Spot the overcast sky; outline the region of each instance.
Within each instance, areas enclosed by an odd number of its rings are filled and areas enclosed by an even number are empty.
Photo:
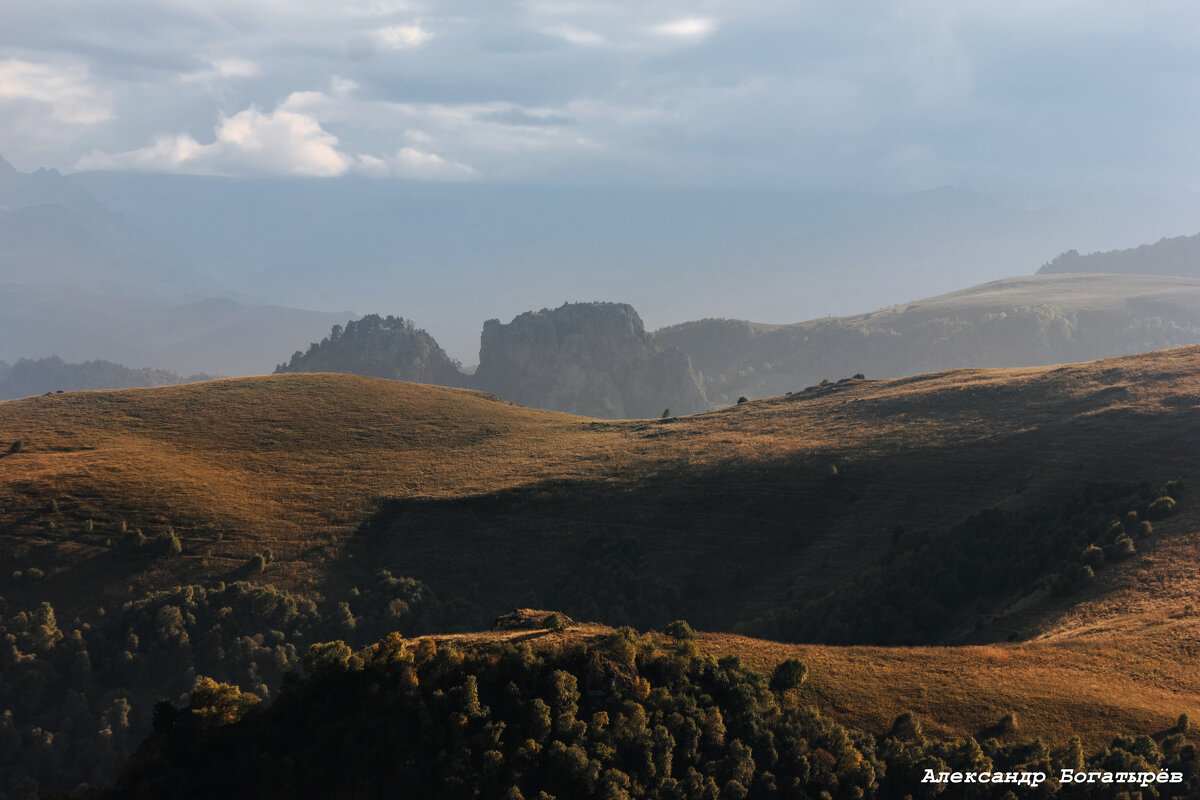
[[[1054,189],[1059,186],[1164,183],[1200,188],[1200,5],[1190,2],[1075,0],[955,0],[888,3],[640,0],[419,3],[387,0],[17,0],[0,3],[0,153],[22,169],[129,170],[227,175],[377,176],[381,178],[583,185],[833,189],[903,191],[953,184],[990,188]]]

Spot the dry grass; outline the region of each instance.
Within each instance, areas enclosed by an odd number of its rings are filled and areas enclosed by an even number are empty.
[[[339,375],[283,375],[149,389],[72,393],[0,403],[0,454],[20,439],[22,452],[0,456],[0,551],[5,554],[0,594],[23,601],[46,599],[75,613],[120,601],[154,586],[232,577],[251,555],[269,546],[276,558],[263,579],[291,589],[319,590],[364,557],[442,588],[453,586],[468,563],[484,586],[543,580],[556,566],[541,544],[522,551],[512,539],[465,530],[391,530],[386,548],[355,549],[353,531],[385,498],[426,498],[453,503],[507,489],[570,482],[629,491],[652,567],[710,578],[742,563],[753,579],[743,585],[714,589],[711,619],[740,618],[768,609],[791,582],[819,587],[852,575],[876,559],[893,525],[950,525],[987,506],[1032,507],[1088,480],[1163,481],[1179,477],[1200,493],[1200,348],[1183,349],[1059,368],[956,371],[900,380],[856,382],[676,420],[604,422],[516,407],[479,393]],[[715,635],[704,643],[766,662],[794,652],[812,665],[814,699],[847,720],[876,730],[908,707],[952,733],[975,732],[1013,709],[1025,733],[1049,736],[1076,729],[1096,743],[1115,730],[1161,730],[1181,712],[1197,713],[1197,620],[1183,611],[1200,590],[1199,504],[1189,497],[1180,515],[1160,523],[1139,556],[1103,573],[1097,590],[1082,599],[1027,598],[980,635],[1019,631],[1032,642],[984,647],[895,649],[789,646]],[[155,562],[121,558],[106,546],[123,521],[148,533],[172,523],[185,541],[183,557]],[[790,528],[811,531],[812,542],[796,553],[782,548],[770,536]],[[36,584],[14,580],[9,571],[35,566],[49,573]],[[682,494],[665,519],[655,495],[665,487]],[[840,492],[845,495],[814,516],[812,503]],[[838,489],[829,488],[828,466],[838,466]]]

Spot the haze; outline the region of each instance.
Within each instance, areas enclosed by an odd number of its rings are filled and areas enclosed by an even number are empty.
[[[145,232],[197,279],[179,283],[179,300],[217,296],[331,312],[403,314],[430,331],[452,356],[474,364],[483,320],[580,299],[633,303],[650,329],[710,315],[779,323],[869,310],[1006,276],[1029,274],[1065,249],[1106,250],[1196,232],[1199,155],[1196,143],[1200,10],[1183,3],[939,2],[860,8],[832,3],[565,3],[237,2],[49,2],[0,7],[0,152],[22,172],[55,167]]]

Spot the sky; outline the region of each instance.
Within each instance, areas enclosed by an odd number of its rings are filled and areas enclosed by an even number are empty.
[[[0,153],[20,169],[111,170],[230,176],[372,177],[381,180],[592,186],[906,192],[951,185],[1050,193],[1072,186],[1155,184],[1200,188],[1200,6],[1190,2],[1085,0],[939,0],[874,3],[693,0],[546,0],[430,3],[379,0],[40,0],[0,3]]]

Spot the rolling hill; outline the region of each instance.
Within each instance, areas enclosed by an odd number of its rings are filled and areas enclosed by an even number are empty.
[[[1200,279],[1141,275],[1065,274],[1006,278],[951,293],[853,316],[819,319],[788,325],[768,325],[739,320],[711,319],[684,323],[655,331],[656,341],[684,350],[704,377],[704,389],[713,404],[733,403],[741,394],[755,399],[862,372],[872,377],[898,377],[951,368],[1029,366],[1083,361],[1200,343]]]
[[[17,641],[11,675],[41,664],[89,700],[85,710],[37,706],[26,679],[0,684],[0,703],[14,703],[13,731],[72,722],[121,732],[105,759],[129,752],[149,726],[155,697],[179,698],[197,674],[212,674],[268,697],[310,642],[340,637],[363,644],[397,626],[410,633],[479,629],[512,606],[557,608],[578,619],[655,628],[681,617],[708,631],[702,646],[766,667],[795,656],[811,666],[808,700],[845,724],[876,731],[905,709],[917,710],[930,731],[951,737],[985,730],[1011,711],[1027,733],[1061,745],[1072,734],[1095,747],[1116,733],[1162,733],[1200,706],[1193,656],[1200,651],[1200,553],[1195,546],[1200,513],[1187,487],[1200,485],[1194,454],[1200,441],[1200,348],[1190,347],[1090,363],[1040,368],[952,371],[894,380],[851,380],[690,417],[612,422],[522,408],[473,391],[331,374],[280,375],[141,389],[65,393],[0,403],[0,550],[11,567],[0,576],[6,625]],[[40,776],[78,775],[77,765],[99,763],[96,781],[112,779],[88,739],[38,760]],[[76,675],[77,651],[93,666]]]

